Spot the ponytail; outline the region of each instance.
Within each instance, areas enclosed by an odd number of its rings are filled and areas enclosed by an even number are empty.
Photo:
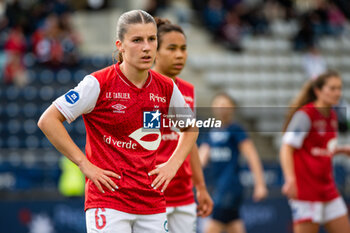
[[[304,105],[317,100],[317,95],[316,97],[314,89],[322,89],[323,87],[326,83],[329,78],[336,77],[340,78],[340,76],[338,72],[334,71],[329,71],[327,72],[322,74],[318,76],[315,80],[311,80],[305,83],[299,93],[292,102],[289,107],[289,110],[287,114],[286,120],[283,127],[283,132],[286,132],[286,130],[295,112],[299,110]]]

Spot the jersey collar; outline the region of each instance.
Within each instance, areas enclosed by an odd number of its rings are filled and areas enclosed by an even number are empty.
[[[118,76],[125,84],[134,89],[140,90],[148,87],[152,81],[153,77],[151,71],[150,73],[150,69],[148,72],[148,76],[147,79],[142,88],[139,88],[132,83],[122,72],[120,69],[120,64],[118,61],[118,63],[114,65],[115,70]]]

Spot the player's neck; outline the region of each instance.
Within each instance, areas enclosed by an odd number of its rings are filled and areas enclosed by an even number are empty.
[[[172,75],[170,75],[160,69],[156,66],[154,67],[154,71],[156,71],[156,72],[161,74],[162,75],[167,77],[170,78],[175,82],[176,78],[176,76]]]
[[[331,108],[332,106],[326,104],[322,101],[320,100],[316,100],[314,103],[314,105],[322,115],[327,116],[330,114]]]
[[[148,77],[148,70],[139,70],[134,68],[134,67],[126,65],[126,63],[122,63],[121,65],[120,63],[120,69],[127,79],[137,87],[140,88],[142,88],[146,81]]]

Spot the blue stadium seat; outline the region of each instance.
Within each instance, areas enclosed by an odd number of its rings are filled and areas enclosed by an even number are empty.
[[[36,148],[40,147],[40,141],[38,137],[33,135],[30,135],[26,137],[25,142],[25,147],[28,148]]]
[[[37,125],[35,120],[31,119],[28,119],[24,121],[23,125],[23,129],[26,134],[31,135],[29,134],[34,134],[38,129]]]
[[[87,74],[88,76],[88,72],[86,70],[80,69],[78,70],[74,73],[74,81],[75,83],[79,83]]]
[[[31,84],[35,83],[36,80],[38,76],[35,70],[31,69],[29,69],[27,70],[28,76],[28,80],[26,81],[28,81],[27,85],[31,85]]]
[[[58,71],[57,75],[57,79],[58,83],[63,84],[67,84],[72,80],[72,76],[71,71],[70,71],[66,69],[62,69]]]
[[[6,114],[10,117],[14,117],[18,115],[20,111],[19,105],[18,104],[14,102],[10,102],[6,107]]]
[[[8,130],[9,134],[14,135],[18,134],[21,130],[22,126],[20,121],[16,119],[12,119],[7,122],[7,132]]]
[[[29,68],[34,66],[35,64],[35,55],[32,53],[26,53],[23,58],[24,65]]]
[[[49,70],[50,69],[46,69],[42,71],[41,70],[40,77],[40,82],[43,84],[47,84],[45,85],[52,84],[54,80],[54,75],[53,71]]]
[[[16,86],[10,86],[6,88],[6,98],[9,100],[15,100],[19,97],[20,91]]]
[[[53,100],[54,96],[55,96],[55,92],[53,88],[50,86],[44,86],[40,88],[39,95],[41,100],[46,101]]]
[[[21,146],[21,142],[18,136],[16,135],[11,135],[13,136],[9,136],[6,141],[7,147],[10,148],[19,148]]]
[[[30,118],[36,116],[38,112],[38,107],[33,103],[27,103],[23,106],[22,110],[23,114],[26,118]]]
[[[30,101],[34,100],[37,96],[38,91],[36,87],[32,86],[28,86],[23,89],[23,96],[26,101]]]

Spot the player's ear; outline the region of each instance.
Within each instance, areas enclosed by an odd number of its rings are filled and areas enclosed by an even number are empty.
[[[119,52],[124,52],[123,45],[121,41],[119,40],[118,39],[115,43],[117,48]]]

